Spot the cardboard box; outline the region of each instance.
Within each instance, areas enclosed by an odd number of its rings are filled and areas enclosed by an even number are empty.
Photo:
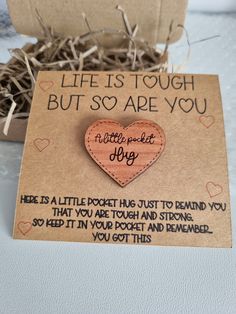
[[[1,123],[0,125],[0,140],[5,141],[11,141],[24,142],[27,126],[28,119],[14,119],[13,121],[12,119],[10,126],[7,136],[3,134],[4,123]],[[1,122],[1,119],[0,121]]]
[[[36,9],[45,23],[50,26],[58,33],[69,36],[78,36],[89,31],[81,13],[85,13],[92,29],[97,30],[105,28],[114,29],[124,29],[124,25],[120,17],[120,13],[116,8],[118,4],[123,8],[128,16],[131,26],[139,24],[139,35],[144,38],[152,45],[159,43],[165,43],[169,33],[169,26],[173,21],[173,30],[179,24],[184,24],[186,10],[187,4],[187,0],[150,0],[146,1],[140,0],[70,0],[66,1],[50,0],[8,0],[8,5],[12,22],[17,32],[27,35],[38,37],[42,37],[42,29],[37,18]],[[176,41],[181,37],[182,29],[178,28],[173,35],[172,42]]]
[[[169,33],[170,24],[173,23],[173,35],[170,42],[176,42],[182,35],[182,28],[177,28],[178,24],[184,24],[188,0],[180,0],[176,1],[170,0],[149,0],[148,4],[142,0],[121,0],[118,2],[114,0],[102,0],[98,1],[92,0],[75,0],[61,1],[53,0],[49,1],[45,0],[8,0],[8,6],[12,22],[17,32],[27,35],[34,36],[38,38],[42,37],[42,29],[37,18],[36,9],[47,25],[53,27],[57,32],[67,36],[78,36],[89,31],[81,14],[85,13],[90,23],[93,30],[97,30],[107,28],[120,29],[124,28],[124,24],[120,16],[120,12],[116,8],[118,3],[123,8],[128,16],[131,26],[139,24],[139,37],[145,38],[152,46],[158,43],[165,43]],[[24,141],[27,124],[27,119],[14,119],[11,123],[7,137],[2,132],[4,125],[0,119],[0,140],[19,141]],[[105,39],[109,45],[114,45],[114,39],[111,37]]]

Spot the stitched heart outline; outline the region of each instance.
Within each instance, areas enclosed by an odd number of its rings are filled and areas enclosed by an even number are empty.
[[[85,146],[92,159],[112,178],[122,187],[124,187],[145,171],[159,159],[164,150],[166,141],[164,132],[158,124],[148,120],[139,120],[125,127],[118,122],[113,120],[98,120],[91,125],[87,130],[85,136]],[[122,161],[113,162],[109,157],[117,147],[121,147],[121,145],[116,143],[98,143],[96,139],[98,135],[104,136],[109,133],[122,134],[126,138],[137,138],[146,132],[148,134],[153,134],[155,140],[152,144],[145,144],[140,142],[136,142],[129,144],[129,148],[123,144],[127,153],[134,152],[138,153],[139,157],[138,161],[130,167]]]

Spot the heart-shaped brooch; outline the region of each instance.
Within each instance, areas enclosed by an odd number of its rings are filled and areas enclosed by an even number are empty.
[[[138,120],[126,127],[122,126],[119,122],[112,120],[99,120],[95,122],[87,129],[85,137],[85,145],[88,152],[94,161],[111,177],[121,186],[124,187],[145,171],[159,159],[165,147],[165,134],[161,127],[157,124],[148,120]]]

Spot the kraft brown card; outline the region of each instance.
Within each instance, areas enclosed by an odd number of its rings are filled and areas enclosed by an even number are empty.
[[[217,247],[231,247],[231,229],[230,206],[226,150],[222,106],[218,77],[213,75],[168,74],[108,72],[39,72],[30,115],[25,144],[17,198],[14,229],[14,239],[25,239],[71,241],[102,243]]]

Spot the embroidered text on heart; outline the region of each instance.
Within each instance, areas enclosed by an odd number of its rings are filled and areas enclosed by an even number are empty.
[[[144,120],[137,121],[125,128],[116,121],[108,120],[99,120],[90,126],[86,133],[85,140],[86,147],[89,153],[96,163],[109,175],[122,186],[125,186],[148,168],[159,158],[164,149],[165,143],[165,136],[163,131],[160,126],[150,121]]]

